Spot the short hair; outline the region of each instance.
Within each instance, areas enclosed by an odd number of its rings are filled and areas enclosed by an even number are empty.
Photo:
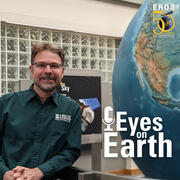
[[[63,49],[58,46],[52,44],[47,42],[46,43],[40,42],[42,43],[37,43],[33,45],[31,55],[31,66],[34,62],[34,60],[37,54],[42,51],[47,50],[51,51],[58,54],[61,60],[62,64],[63,65],[64,65],[65,57]]]

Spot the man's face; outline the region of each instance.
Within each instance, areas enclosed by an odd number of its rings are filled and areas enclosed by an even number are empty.
[[[49,50],[45,50],[40,52],[35,56],[33,65],[30,66],[30,71],[32,76],[34,80],[35,88],[40,89],[44,92],[48,93],[54,91],[61,81],[62,77],[63,79],[64,70],[65,68],[61,66],[59,68],[55,67],[62,64],[61,59],[58,54],[55,53]]]

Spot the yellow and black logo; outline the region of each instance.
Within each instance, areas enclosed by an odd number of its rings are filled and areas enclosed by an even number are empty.
[[[173,14],[173,11],[168,12],[164,14],[163,15],[163,11],[153,11],[153,22],[157,22],[156,23],[158,29],[153,29],[153,33],[157,35],[161,35],[160,34],[169,32],[173,30],[175,26],[175,21],[172,15],[170,14]],[[155,18],[155,14],[156,15],[158,14],[162,17]]]

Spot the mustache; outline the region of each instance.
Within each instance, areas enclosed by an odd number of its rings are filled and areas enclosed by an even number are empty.
[[[41,80],[42,79],[55,80],[57,79],[53,76],[51,75],[43,75],[45,76],[41,76],[40,79]]]

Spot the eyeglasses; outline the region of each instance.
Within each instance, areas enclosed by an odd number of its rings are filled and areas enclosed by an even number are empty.
[[[36,62],[31,65],[35,65],[37,68],[42,69],[46,69],[46,68],[49,64],[50,68],[50,69],[55,70],[57,70],[61,68],[62,66],[62,64],[54,63],[50,63],[40,62]]]

